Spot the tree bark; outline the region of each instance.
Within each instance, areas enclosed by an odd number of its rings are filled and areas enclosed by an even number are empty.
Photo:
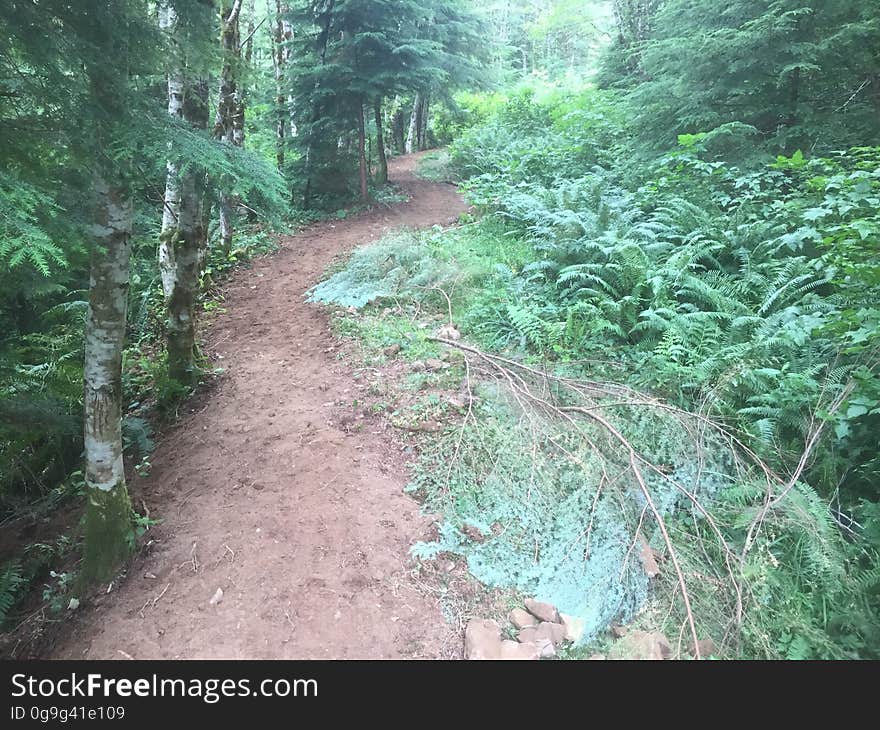
[[[275,1],[275,22],[272,27],[271,37],[272,41],[272,55],[276,95],[275,99],[276,127],[276,162],[279,170],[283,170],[285,158],[286,116],[287,111],[285,107],[284,80],[285,54],[282,45],[284,34],[282,16],[285,7],[280,0]],[[271,0],[267,0],[267,12],[271,12]]]
[[[167,232],[176,228],[179,215],[180,192],[179,187],[180,160],[169,158],[166,164],[167,173],[163,209],[163,216],[158,257],[159,270],[166,299],[175,267],[173,256],[174,248],[164,242]],[[170,116],[182,119],[184,95],[184,78],[179,62],[173,61],[167,77],[167,86],[168,100],[167,109]],[[159,10],[159,27],[168,34],[173,34],[178,20],[173,8],[163,4]]]
[[[198,369],[196,365],[195,313],[202,262],[207,245],[207,225],[210,207],[207,202],[207,177],[194,160],[181,175],[179,214],[176,227],[168,232],[163,243],[172,249],[175,266],[169,287],[165,291],[167,348],[169,378],[185,386],[193,386],[197,383]],[[200,81],[189,87],[183,110],[183,118],[195,128],[206,129],[208,121],[208,82]]]
[[[213,133],[215,138],[232,145],[241,146],[244,140],[244,107],[238,83],[240,60],[240,41],[239,22],[242,0],[223,0],[221,7],[222,24],[220,41],[223,57],[218,98],[218,104]],[[232,247],[233,231],[233,199],[228,192],[221,190],[219,196],[221,249],[228,255]]]
[[[375,120],[376,126],[377,150],[379,165],[376,178],[378,185],[385,185],[388,181],[388,165],[385,147],[382,112],[382,99],[376,99],[374,107]]]
[[[415,97],[405,144],[404,148],[405,154],[412,154],[417,144],[418,122],[418,116],[421,100],[420,94],[417,93]]]
[[[427,149],[428,143],[427,135],[429,114],[429,99],[427,95],[423,95],[420,109],[419,122],[419,132],[418,136],[419,140],[418,149],[421,151]]]
[[[357,115],[358,139],[359,167],[360,189],[361,201],[369,201],[366,150],[365,120],[363,98],[358,102]]]
[[[199,288],[199,278],[207,245],[207,227],[205,218],[207,175],[198,168],[197,161],[192,161],[183,169],[179,160],[169,160],[163,221],[159,247],[159,265],[163,288],[166,319],[166,345],[169,378],[186,387],[195,385],[198,372],[195,361],[195,306]],[[199,129],[208,128],[207,81],[189,83],[181,63],[176,61],[169,73],[168,112]],[[166,8],[165,17],[160,16],[160,25],[173,36],[177,25],[173,10]]]
[[[129,192],[121,187],[111,187],[100,173],[95,177],[94,190],[96,200],[94,224],[92,230],[95,245],[91,258],[89,301],[85,340],[84,403],[85,477],[87,493],[84,551],[80,580],[86,585],[94,581],[109,579],[129,554],[133,538],[130,503],[125,481],[121,429],[122,408],[121,375],[127,312],[133,207]]]

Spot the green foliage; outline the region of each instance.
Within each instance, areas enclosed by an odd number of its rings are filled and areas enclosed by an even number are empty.
[[[877,144],[875,55],[880,38],[876,5],[855,0],[735,0],[721,3],[698,0],[667,0],[653,5],[634,24],[640,28],[641,37],[629,39],[628,48],[621,33],[606,59],[602,82],[628,89],[634,125],[642,150],[661,151],[672,148],[677,134],[706,132],[731,123],[745,123],[760,135],[757,141],[775,152],[812,148],[826,152],[860,144]],[[628,54],[628,60],[621,65],[621,54]],[[753,154],[754,146],[740,151]]]
[[[750,537],[748,528],[761,511],[767,487],[724,463],[703,503],[733,554],[747,556],[736,572],[742,595],[739,600],[723,576],[724,555],[708,522],[673,494],[656,494],[686,572],[715,577],[691,587],[700,632],[722,642],[740,599],[746,620],[722,655],[776,658],[868,657],[876,655],[878,543],[876,516],[878,468],[875,433],[878,423],[877,254],[880,150],[866,146],[815,158],[799,152],[749,165],[733,164],[754,128],[733,123],[709,133],[683,133],[677,150],[640,165],[628,165],[624,107],[606,92],[552,88],[514,91],[480,124],[468,129],[452,146],[452,160],[472,200],[486,215],[476,224],[411,241],[409,250],[397,239],[359,252],[348,268],[325,283],[324,299],[345,303],[348,295],[419,302],[421,310],[443,315],[448,303],[412,283],[421,272],[448,289],[455,321],[466,337],[519,358],[538,359],[565,373],[625,381],[727,425],[773,469],[790,474],[818,422],[824,433],[799,480]],[[613,610],[587,608],[585,573],[555,580],[560,535],[576,534],[590,490],[556,494],[569,477],[546,467],[520,417],[505,413],[504,401],[483,393],[485,403],[459,443],[454,432],[427,449],[415,486],[448,520],[437,543],[420,548],[426,556],[445,550],[467,555],[472,572],[488,582],[546,594],[595,618],[594,629],[625,604],[635,611],[645,596],[634,591]],[[620,426],[644,450],[686,482],[702,469],[687,448],[675,447],[677,426],[661,421],[640,421],[633,412]],[[555,505],[531,516],[519,510],[525,478]],[[666,569],[646,610],[679,590],[673,573]],[[685,615],[663,608],[656,619],[670,632],[679,630]],[[466,522],[499,537],[474,545],[461,531]],[[549,562],[528,560],[536,537]],[[450,468],[444,461],[456,447],[462,455]],[[603,575],[613,573],[613,560],[602,567]]]
[[[449,279],[452,268],[433,257],[429,243],[416,235],[405,232],[384,239],[379,243],[357,249],[346,267],[310,290],[309,301],[337,304],[341,306],[358,308],[382,298],[392,298],[402,295],[408,295],[420,298],[431,296],[432,288]]]
[[[17,560],[12,560],[4,564],[0,570],[0,626],[4,625],[11,610],[15,604],[22,586],[25,582],[22,572],[21,563]]]
[[[361,153],[358,130],[365,112],[385,99],[417,93],[441,97],[466,84],[477,84],[480,74],[478,61],[482,47],[478,40],[479,21],[466,5],[456,0],[393,0],[339,0],[329,3],[298,3],[286,15],[295,27],[291,65],[286,82],[291,91],[297,135],[293,140],[297,157],[291,173],[303,186],[306,206],[318,203],[328,207],[350,196]]]

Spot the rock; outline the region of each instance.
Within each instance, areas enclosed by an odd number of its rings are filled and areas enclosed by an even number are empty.
[[[453,324],[449,324],[440,328],[437,334],[437,338],[455,341],[460,340],[461,334]]]
[[[411,370],[414,372],[423,372],[426,368],[425,363],[421,361],[414,361],[411,365]]]
[[[446,398],[448,404],[455,408],[464,410],[467,406],[465,399],[455,395],[451,395]]]
[[[483,543],[486,538],[479,528],[470,524],[464,524],[460,531],[476,543]]]
[[[443,426],[439,422],[431,420],[422,422],[418,427],[418,430],[425,432],[438,432],[442,430]]]
[[[506,660],[537,660],[541,655],[539,648],[534,644],[525,644],[509,640],[505,640],[501,642],[500,655],[499,659]]]
[[[429,358],[425,360],[425,368],[429,371],[437,371],[445,369],[449,367],[449,365],[441,360],[436,358]]]
[[[209,602],[210,605],[215,605],[219,604],[222,600],[224,595],[222,588],[218,588]]]
[[[539,637],[535,643],[539,650],[541,658],[548,658],[556,656],[556,648],[552,641],[548,639]]]
[[[711,638],[699,640],[696,645],[699,649],[700,658],[705,658],[717,655],[717,648],[714,642]],[[689,649],[690,655],[695,657],[696,653],[693,642],[691,642]]]
[[[621,638],[627,635],[628,631],[627,627],[619,625],[611,625],[610,630],[611,634],[616,638]]]
[[[638,542],[640,551],[639,554],[643,569],[649,579],[656,577],[661,572],[653,550],[643,536],[639,534]]]
[[[615,643],[610,652],[610,657],[614,659],[661,660],[668,659],[671,655],[671,647],[666,637],[661,632],[632,631],[622,640]]]
[[[499,626],[494,620],[486,619],[473,619],[468,622],[465,633],[465,658],[471,660],[501,659],[502,648],[501,631]]]
[[[560,613],[560,618],[565,631],[565,639],[573,643],[577,643],[584,634],[586,623],[584,619],[578,617]]]
[[[588,659],[589,660],[606,660],[606,656],[602,654],[592,654]]]
[[[539,627],[527,627],[519,632],[517,639],[522,645],[535,646],[541,657],[548,657],[555,656],[556,652],[556,645],[548,631],[541,631]]]
[[[522,608],[515,608],[510,613],[508,618],[515,627],[520,630],[532,627],[536,627],[538,623],[537,619]]]
[[[535,631],[536,637],[539,642],[542,640],[548,640],[556,647],[560,646],[565,640],[565,627],[560,623],[542,622]]]
[[[383,350],[384,354],[388,357],[392,357],[398,354],[402,349],[401,345],[397,344],[392,344]]]
[[[525,600],[525,607],[532,615],[545,622],[555,623],[559,623],[559,616],[556,608],[551,604],[535,600],[530,598]]]

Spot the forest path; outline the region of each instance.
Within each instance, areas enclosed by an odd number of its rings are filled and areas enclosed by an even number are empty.
[[[78,618],[68,637],[55,647],[55,658],[383,658],[460,656],[460,634],[444,623],[438,602],[418,591],[410,575],[409,546],[428,533],[428,522],[402,490],[408,479],[403,458],[378,422],[368,420],[360,431],[347,433],[335,417],[333,403],[353,400],[358,392],[350,365],[338,360],[326,310],[304,302],[304,295],[337,256],[397,228],[453,224],[466,206],[452,186],[428,182],[413,175],[418,154],[392,160],[390,176],[410,197],[409,202],[374,209],[344,220],[320,223],[282,241],[282,250],[235,274],[226,287],[225,313],[216,319],[206,336],[207,348],[227,371],[218,384],[186,406],[187,414],[162,438],[152,458],[152,473],[145,479],[135,477],[130,487],[140,512],[142,499],[161,523],[150,531],[153,541],[134,562],[126,580]],[[223,600],[211,604],[219,587]]]

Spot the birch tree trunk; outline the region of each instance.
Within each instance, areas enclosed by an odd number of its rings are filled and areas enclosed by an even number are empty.
[[[412,112],[410,119],[409,127],[404,149],[405,154],[411,154],[417,145],[418,121],[418,116],[421,100],[420,94],[417,93],[415,99]]]
[[[159,264],[163,288],[166,318],[166,347],[169,378],[188,388],[196,383],[198,371],[195,361],[195,304],[198,293],[199,277],[207,243],[207,227],[205,219],[205,200],[206,176],[192,160],[183,171],[179,160],[168,161],[165,202],[159,248]],[[181,61],[172,62],[168,77],[168,114],[188,122],[195,128],[206,129],[208,118],[206,82],[189,83]],[[177,19],[172,9],[163,6],[160,10],[160,26],[175,39]]]
[[[179,160],[170,157],[166,164],[166,185],[163,204],[163,216],[158,253],[158,263],[165,299],[167,300],[173,287],[175,265],[174,256],[174,248],[169,241],[170,232],[176,229],[179,216],[180,194],[179,184],[180,166]],[[184,78],[179,61],[172,61],[167,78],[168,102],[167,109],[170,116],[177,118],[183,118]],[[159,9],[159,27],[173,37],[177,21],[176,13],[170,6],[162,5]]]
[[[195,164],[190,164],[181,176],[179,186],[180,193],[178,223],[169,233],[166,243],[172,248],[175,265],[170,287],[165,293],[168,372],[170,378],[184,386],[194,386],[197,380],[195,329],[195,307],[198,294],[202,260],[207,244],[207,228],[209,207],[207,200],[207,175]],[[207,82],[201,81],[188,87],[183,110],[183,118],[195,128],[206,129],[208,120],[208,95]]]
[[[223,55],[217,111],[214,126],[214,137],[229,144],[238,145],[242,144],[244,135],[243,123],[244,109],[238,85],[240,58],[240,41],[239,22],[242,0],[223,0],[221,6],[222,27],[221,32],[221,47]],[[220,232],[222,250],[227,254],[231,251],[233,234],[233,200],[228,192],[221,190],[219,194]]]
[[[385,185],[388,181],[388,166],[385,148],[385,144],[383,128],[382,105],[382,100],[377,98],[374,107],[377,143],[377,151],[379,163],[379,167],[376,178],[379,185]]]
[[[91,258],[89,304],[85,335],[84,404],[85,477],[87,492],[84,553],[80,579],[85,583],[109,579],[129,553],[132,537],[131,507],[125,481],[121,429],[121,368],[126,326],[133,208],[129,193],[121,187],[111,187],[99,173],[93,183],[96,200],[95,222],[92,228],[94,247]]]
[[[275,99],[276,127],[276,163],[279,170],[283,170],[285,159],[286,115],[284,85],[285,54],[282,46],[284,35],[284,22],[281,17],[285,7],[281,0],[275,0],[275,21],[271,29],[271,45],[276,95]],[[267,0],[267,13],[272,13],[271,0]]]

